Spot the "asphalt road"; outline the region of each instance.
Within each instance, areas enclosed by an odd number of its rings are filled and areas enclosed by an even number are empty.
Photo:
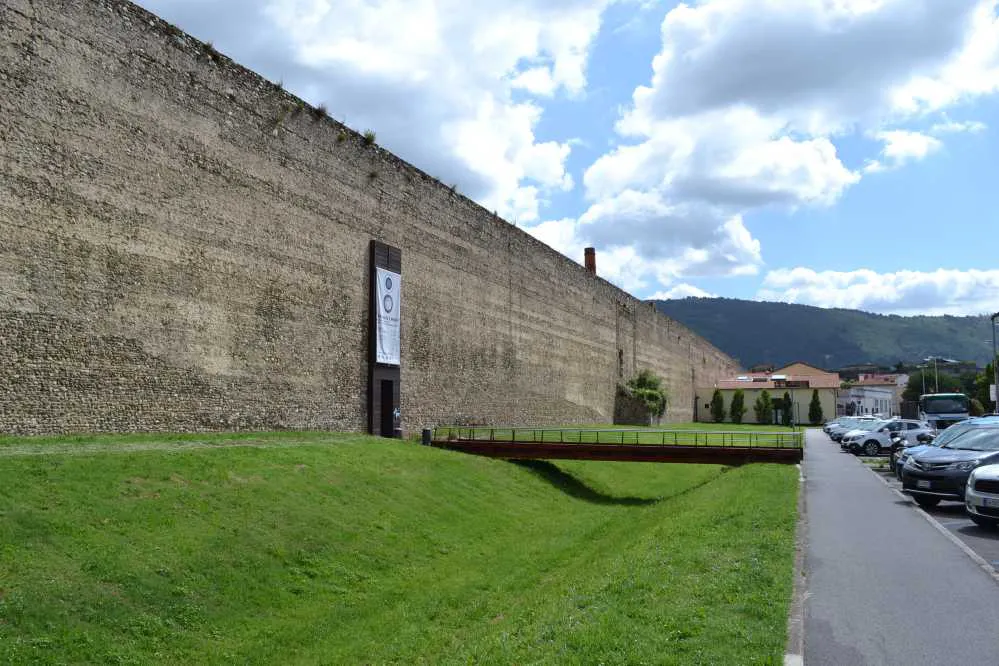
[[[979,527],[968,518],[961,503],[944,501],[935,507],[924,510],[932,516],[944,527],[995,568],[999,570],[999,530],[990,529]],[[879,475],[893,488],[901,490],[902,484],[891,474],[884,472]]]
[[[807,431],[805,462],[807,521],[805,628],[805,665],[814,666],[989,664],[999,664],[999,586],[964,553],[850,455],[844,453],[818,429]]]

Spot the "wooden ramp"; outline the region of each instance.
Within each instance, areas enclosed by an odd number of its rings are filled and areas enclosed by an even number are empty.
[[[797,464],[803,460],[803,434],[799,431],[766,432],[760,431],[727,432],[723,431],[619,430],[475,428],[437,428],[429,444],[433,446],[472,454],[505,459],[568,459],[609,461],[739,465],[753,463]]]

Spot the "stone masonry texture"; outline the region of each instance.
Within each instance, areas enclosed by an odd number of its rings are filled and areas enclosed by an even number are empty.
[[[693,418],[694,388],[738,370],[734,361],[696,335],[421,172],[190,36],[123,0],[3,0],[0,17],[0,432],[25,433],[293,429],[362,430],[366,428],[368,246],[373,238],[403,250],[402,416],[405,430],[454,423],[551,424],[609,422],[613,417],[616,385],[646,366],[664,377],[670,392],[669,421]]]

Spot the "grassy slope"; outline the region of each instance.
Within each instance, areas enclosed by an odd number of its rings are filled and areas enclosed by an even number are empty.
[[[572,462],[524,466],[364,437],[299,434],[248,438],[276,448],[220,448],[0,457],[0,662],[253,663],[521,663],[780,663],[791,580],[796,472],[793,467],[755,466],[740,468]],[[117,444],[149,443],[147,437],[118,438]],[[20,442],[6,439],[0,446],[9,450]]]

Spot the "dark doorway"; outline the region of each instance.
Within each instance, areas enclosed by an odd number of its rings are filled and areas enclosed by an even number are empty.
[[[395,410],[393,383],[391,380],[381,380],[380,383],[380,435],[387,437],[393,436],[394,428],[394,408]]]
[[[391,311],[391,305],[400,303],[401,281],[401,250],[372,239],[368,284],[369,288],[368,357],[367,413],[368,431],[372,434],[387,437],[402,437],[401,396],[401,366],[402,352],[399,335],[400,311],[396,307],[395,326],[379,327],[379,313]],[[378,291],[395,289],[395,299],[381,297]],[[379,271],[389,274],[379,277]]]

